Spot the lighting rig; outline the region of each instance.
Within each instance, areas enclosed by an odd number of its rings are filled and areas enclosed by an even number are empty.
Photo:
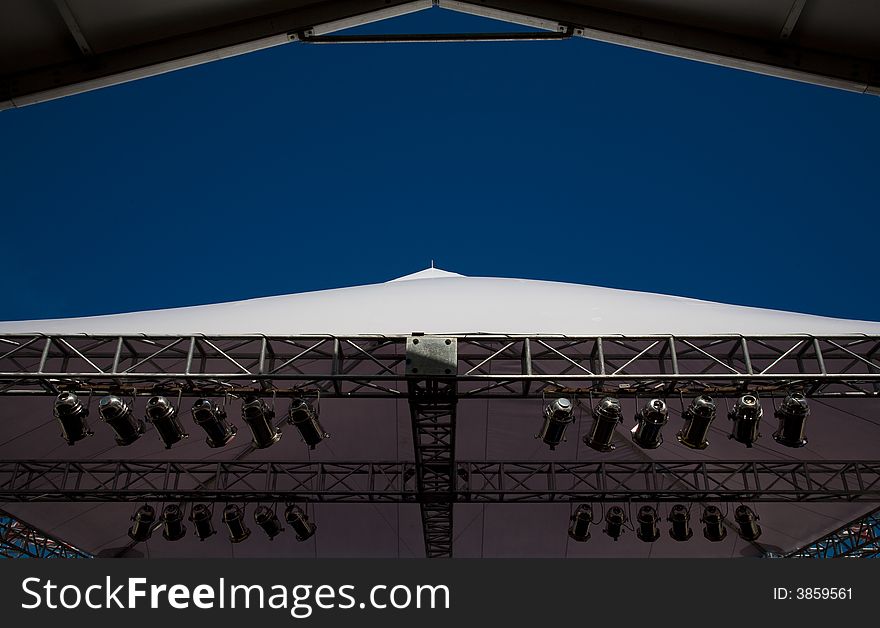
[[[178,541],[186,535],[187,528],[184,524],[184,511],[180,506],[173,504],[165,506],[157,523],[155,507],[145,504],[137,509],[132,518],[133,523],[128,532],[129,537],[136,542],[147,542],[157,527],[163,527],[162,537],[169,541]],[[245,522],[245,508],[229,503],[222,512],[222,520],[227,528],[229,541],[233,543],[243,542],[252,534]],[[297,541],[305,541],[315,534],[317,526],[311,522],[305,511],[295,504],[290,504],[285,509],[284,518],[294,531]],[[196,503],[192,507],[188,521],[193,523],[195,536],[202,542],[216,534],[212,521],[213,517],[212,509],[206,504]],[[274,508],[261,505],[254,510],[254,521],[266,534],[271,541],[285,530]]]

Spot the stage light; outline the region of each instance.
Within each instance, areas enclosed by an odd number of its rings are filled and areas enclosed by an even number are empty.
[[[593,423],[589,435],[584,437],[583,442],[590,447],[601,452],[607,452],[616,448],[612,443],[615,427],[622,419],[622,410],[618,399],[610,397],[606,397],[597,404],[593,411]]]
[[[277,442],[281,437],[281,430],[274,425],[275,412],[260,398],[249,396],[244,399],[242,406],[242,417],[249,427],[252,433],[252,447],[259,449],[264,449]]]
[[[186,528],[183,524],[183,520],[184,516],[182,511],[179,506],[171,504],[164,508],[161,517],[163,525],[163,537],[167,540],[172,541],[176,541],[184,537],[186,532]]]
[[[197,400],[191,409],[194,420],[207,434],[206,443],[213,448],[224,447],[236,434],[236,428],[227,422],[227,414],[223,408],[211,400],[203,398]]]
[[[810,413],[810,409],[806,397],[799,393],[794,393],[785,397],[780,407],[776,410],[775,415],[779,422],[777,431],[773,434],[773,438],[779,443],[785,446],[795,448],[803,447],[808,443],[804,435],[805,423]]]
[[[58,422],[62,432],[63,439],[70,445],[92,435],[87,422],[88,410],[79,400],[75,393],[63,392],[56,397],[53,413]]]
[[[592,523],[592,507],[586,504],[582,504],[577,508],[575,512],[571,517],[571,521],[568,533],[569,537],[579,542],[586,542],[590,537],[589,527]]]
[[[745,394],[738,398],[734,406],[727,416],[733,422],[731,438],[746,445],[750,448],[760,435],[758,431],[763,414],[763,410],[757,397],[752,394]]]
[[[154,396],[148,400],[145,411],[146,419],[152,423],[166,449],[170,449],[172,445],[188,437],[179,420],[177,408],[164,396]]]
[[[605,518],[606,527],[604,531],[607,535],[616,541],[619,539],[623,532],[623,527],[626,522],[626,516],[623,508],[616,506],[612,506],[606,511]]]
[[[194,525],[196,535],[202,542],[216,533],[212,523],[212,513],[210,508],[204,504],[195,504],[192,509],[189,519]]]
[[[254,517],[256,523],[268,536],[270,541],[284,530],[274,510],[265,506],[260,506],[255,510]]]
[[[559,444],[565,440],[565,433],[568,425],[574,421],[574,416],[573,405],[570,399],[564,398],[560,398],[553,401],[545,407],[543,412],[544,422],[540,432],[536,437],[542,439],[544,443],[548,445],[551,451],[555,449]]]
[[[747,541],[756,541],[761,535],[761,529],[757,522],[759,518],[748,506],[742,505],[735,510],[734,519],[740,529],[740,536]]]
[[[233,543],[238,543],[243,541],[248,538],[250,534],[250,530],[246,525],[244,521],[244,510],[237,505],[232,504],[225,506],[222,516],[222,520],[227,527],[229,532],[229,540]]]
[[[692,537],[693,531],[690,525],[690,513],[685,505],[677,504],[671,508],[668,520],[671,524],[670,535],[674,540],[681,542],[686,541]]]
[[[312,449],[324,439],[329,438],[330,434],[325,432],[318,419],[318,412],[304,399],[298,398],[292,400],[289,409],[287,421],[298,429],[304,442]]]
[[[660,534],[658,524],[659,516],[655,508],[651,506],[642,506],[637,513],[637,537],[644,542],[654,542],[659,538]]]
[[[285,519],[295,532],[297,541],[304,541],[311,537],[315,532],[317,527],[314,523],[310,522],[308,516],[302,509],[295,505],[291,504],[285,509]]]
[[[712,542],[718,542],[723,541],[726,537],[727,531],[724,525],[724,519],[720,509],[714,505],[705,506],[700,522],[704,524],[703,533],[705,538]]]
[[[149,505],[144,505],[138,509],[132,518],[134,523],[128,531],[128,536],[136,542],[145,542],[150,538],[156,518],[155,509]]]
[[[713,399],[707,395],[701,395],[693,400],[689,407],[683,413],[685,424],[677,435],[678,441],[689,448],[701,450],[708,446],[707,433],[716,413],[716,407]]]
[[[660,399],[651,399],[645,405],[636,415],[637,425],[632,434],[632,440],[640,447],[644,449],[655,449],[661,445],[663,441],[661,432],[662,428],[668,421],[668,409],[666,403]]]
[[[110,395],[101,398],[98,405],[99,412],[101,419],[109,425],[115,433],[115,439],[118,446],[126,446],[136,441],[145,431],[145,425],[143,421],[135,419],[131,407],[120,398],[114,395]]]

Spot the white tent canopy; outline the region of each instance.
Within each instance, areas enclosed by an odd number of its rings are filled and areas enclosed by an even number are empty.
[[[643,335],[683,335],[880,334],[879,322],[855,321],[710,302],[680,297],[548,281],[463,276],[432,267],[385,283],[191,307],[80,318],[21,321],[0,323],[0,334],[36,333],[57,334],[236,335],[307,335],[318,334],[345,335],[407,335],[417,331],[430,334],[458,334]]]

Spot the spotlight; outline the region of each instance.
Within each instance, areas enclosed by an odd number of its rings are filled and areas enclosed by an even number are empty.
[[[577,508],[575,512],[571,517],[571,523],[568,532],[569,537],[579,542],[586,542],[590,537],[589,527],[592,523],[592,507],[586,504],[582,504]]]
[[[183,513],[179,506],[173,504],[164,507],[161,518],[164,527],[163,532],[163,537],[167,540],[172,541],[176,541],[184,537],[186,532],[186,528],[183,524]]]
[[[242,418],[248,425],[252,433],[252,444],[254,448],[261,449],[267,448],[278,441],[281,437],[281,430],[273,425],[275,413],[263,400],[252,396],[244,398],[242,406]]]
[[[128,536],[136,542],[144,542],[148,540],[152,533],[152,528],[156,518],[156,514],[154,508],[149,505],[144,505],[138,509],[132,518],[134,523],[128,531]]]
[[[678,504],[671,508],[668,520],[671,524],[670,535],[674,540],[681,542],[686,541],[692,537],[693,531],[690,526],[690,513],[684,505]]]
[[[64,440],[70,445],[94,434],[90,430],[86,419],[89,413],[87,408],[82,404],[74,393],[62,392],[55,400],[53,413],[60,426]]]
[[[312,449],[324,439],[331,435],[325,432],[318,419],[318,412],[304,399],[293,399],[290,404],[287,421],[298,429],[304,442]]]
[[[758,431],[763,414],[763,410],[757,397],[752,394],[745,394],[738,398],[728,417],[733,423],[731,438],[746,445],[750,448],[760,435]]]
[[[707,395],[701,395],[693,400],[690,405],[683,413],[685,424],[677,435],[678,442],[692,449],[704,449],[708,446],[707,433],[716,413],[716,407],[713,399]]]
[[[172,445],[188,437],[179,420],[177,408],[166,398],[162,396],[154,396],[148,400],[146,408],[146,419],[152,423],[166,449],[170,449]]]
[[[611,506],[606,512],[605,518],[606,526],[604,532],[609,536],[616,541],[619,539],[623,532],[623,527],[626,521],[626,516],[624,510],[618,506]]]
[[[589,435],[584,437],[583,442],[597,451],[603,452],[612,451],[616,447],[611,443],[615,428],[622,418],[622,410],[619,402],[616,398],[608,397],[601,400],[593,411],[593,423]]]
[[[704,524],[703,533],[705,538],[712,542],[719,542],[725,539],[727,532],[723,522],[723,516],[719,508],[712,505],[705,507],[700,521]]]
[[[644,542],[654,542],[659,538],[660,534],[658,525],[659,517],[655,508],[651,506],[642,506],[639,510],[637,516],[637,537]]]
[[[644,449],[655,449],[661,445],[663,441],[660,429],[668,422],[668,409],[666,403],[660,399],[652,399],[636,414],[637,425],[632,434],[632,440],[640,447]]]
[[[317,526],[309,521],[307,514],[298,506],[291,504],[285,509],[285,519],[295,532],[297,541],[304,541],[311,537],[315,532]]]
[[[747,541],[756,541],[760,536],[762,531],[757,522],[759,518],[748,506],[742,505],[735,510],[734,519],[740,529],[740,536]]]
[[[271,540],[284,530],[274,510],[265,506],[261,506],[256,509],[254,516],[255,521],[266,533]]]
[[[224,447],[236,434],[236,428],[228,423],[226,411],[212,400],[202,398],[197,400],[191,409],[194,420],[207,434],[206,443],[213,448]]]
[[[222,519],[229,531],[229,540],[233,543],[238,543],[243,541],[249,537],[250,531],[245,524],[244,519],[244,510],[237,505],[231,504],[225,507],[222,515]]]
[[[810,413],[810,409],[807,400],[803,394],[794,393],[785,397],[780,407],[774,414],[779,422],[777,431],[773,434],[773,438],[779,443],[785,446],[795,448],[803,447],[807,442],[804,433],[806,419]]]
[[[134,442],[144,433],[145,427],[144,422],[134,418],[132,408],[120,398],[113,395],[101,397],[98,408],[101,419],[107,423],[114,431],[117,445],[126,446]]]
[[[189,519],[194,524],[196,537],[197,535],[202,542],[216,533],[212,524],[212,513],[209,507],[204,504],[195,504],[192,509]]]
[[[555,400],[544,408],[543,414],[544,422],[540,432],[536,437],[542,439],[544,443],[548,445],[551,451],[555,449],[559,444],[565,440],[565,433],[567,426],[574,421],[573,405],[570,399],[564,398],[560,398]]]

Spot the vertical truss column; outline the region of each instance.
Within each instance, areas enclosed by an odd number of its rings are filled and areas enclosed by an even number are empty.
[[[455,339],[418,336],[408,338],[406,366],[413,436],[418,496],[420,504],[426,555],[429,558],[451,557],[453,540],[453,505],[455,494],[455,433],[457,398],[457,387],[455,377],[457,370],[457,344]]]

